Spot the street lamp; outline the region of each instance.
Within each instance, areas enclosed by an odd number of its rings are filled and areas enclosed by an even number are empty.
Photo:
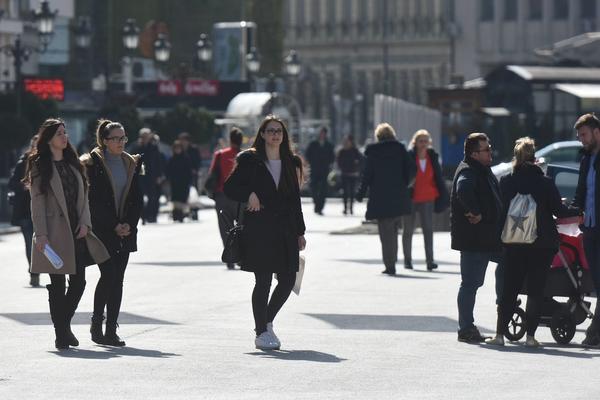
[[[291,50],[288,55],[284,59],[284,65],[286,73],[291,77],[295,77],[299,75],[301,71],[301,66],[299,58],[295,50]]]
[[[260,69],[260,57],[255,47],[251,47],[250,51],[246,56],[246,64],[248,71],[252,74],[253,74],[257,73]]]
[[[200,38],[196,44],[197,55],[199,60],[203,62],[211,61],[212,55],[212,44],[206,34],[202,33],[200,36]]]
[[[88,18],[83,17],[79,17],[77,24],[73,29],[75,40],[76,46],[81,49],[86,49],[90,47],[91,41],[92,33]]]
[[[32,10],[31,14],[38,27],[38,36],[41,46],[37,47],[30,47],[22,45],[21,39],[19,35],[16,37],[14,45],[9,45],[1,46],[0,50],[6,54],[13,57],[13,63],[15,71],[15,80],[16,112],[17,116],[21,116],[22,110],[22,72],[21,70],[23,62],[28,60],[32,52],[37,52],[41,53],[45,51],[52,38],[54,31],[54,19],[59,11],[50,11],[49,1],[45,0],[41,2],[38,10]]]
[[[122,35],[123,43],[124,47],[128,50],[134,50],[138,47],[139,39],[139,34],[140,30],[137,26],[134,18],[128,18],[122,30]]]
[[[164,33],[159,33],[157,38],[154,42],[154,51],[155,59],[159,62],[163,63],[167,62],[170,58],[171,45],[167,37]]]

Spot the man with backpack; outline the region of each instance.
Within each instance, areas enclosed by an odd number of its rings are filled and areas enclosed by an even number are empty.
[[[584,155],[580,165],[580,173],[573,205],[582,209],[584,213],[584,220],[582,226],[585,253],[589,266],[597,298],[600,296],[600,191],[598,187],[600,183],[600,158],[598,154],[600,150],[600,121],[594,114],[585,114],[578,119],[574,127],[577,131],[578,140],[582,143]],[[597,300],[594,318],[586,333],[586,337],[582,343],[585,346],[600,347],[600,310],[599,301]]]
[[[456,170],[453,182],[451,196],[451,248],[460,251],[461,283],[457,298],[459,319],[458,341],[470,343],[482,343],[485,339],[474,324],[473,312],[478,288],[483,285],[488,263],[501,251],[500,235],[502,208],[498,182],[490,168],[492,158],[489,138],[483,133],[472,133],[465,139],[464,150],[464,158]]]

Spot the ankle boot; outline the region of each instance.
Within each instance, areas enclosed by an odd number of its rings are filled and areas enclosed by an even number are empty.
[[[106,332],[104,338],[104,343],[105,345],[114,346],[120,347],[125,346],[125,342],[117,335],[116,330],[118,326],[118,324],[111,324],[107,323],[106,328]]]
[[[95,343],[100,344],[104,344],[103,323],[104,315],[98,316],[93,315],[91,319],[90,334],[91,332],[91,340]]]
[[[55,334],[55,348],[61,350],[69,348],[69,342],[67,338],[65,326],[64,299],[64,294],[49,283],[46,287],[49,294],[49,299],[48,297],[51,318],[54,326]]]

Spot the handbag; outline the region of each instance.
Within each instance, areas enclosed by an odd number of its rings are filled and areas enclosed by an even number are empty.
[[[241,208],[241,203],[238,203],[237,213],[237,217],[235,225],[228,231],[223,250],[221,258],[222,262],[227,263],[239,264],[242,260],[242,236],[244,227],[242,223],[240,214]]]
[[[214,166],[206,180],[204,186],[205,192],[206,190],[207,195],[210,199],[214,199],[215,195],[215,191],[217,187],[220,176],[220,172],[219,159],[221,154],[220,152],[216,154]]]

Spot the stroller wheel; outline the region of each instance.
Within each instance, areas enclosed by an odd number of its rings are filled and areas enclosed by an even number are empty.
[[[514,312],[509,321],[507,328],[505,332],[505,337],[510,341],[515,342],[519,340],[524,336],[526,332],[525,317],[525,312],[521,307],[516,307]]]
[[[575,334],[576,330],[576,326],[570,313],[564,309],[555,313],[552,317],[550,324],[551,333],[556,342],[560,344],[568,344],[573,338]]]

